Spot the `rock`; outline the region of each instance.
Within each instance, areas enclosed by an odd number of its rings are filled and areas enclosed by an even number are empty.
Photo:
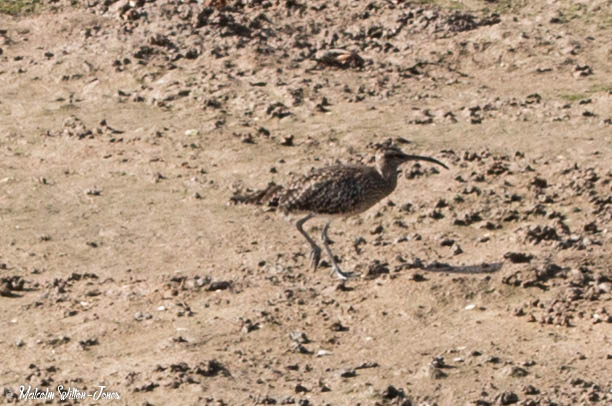
[[[610,293],[612,290],[612,283],[610,282],[602,282],[597,285],[597,286],[601,293]]]
[[[577,77],[576,78],[589,76],[593,74],[593,70],[591,66],[587,65],[576,65],[574,71],[574,77]]]
[[[323,66],[343,68],[358,68],[363,66],[365,62],[357,52],[349,51],[342,49],[331,49],[317,53],[314,58],[318,65]]]
[[[356,370],[353,368],[347,368],[339,371],[339,376],[343,378],[351,378],[357,376]]]
[[[389,274],[390,272],[389,268],[387,263],[381,263],[377,260],[376,260],[368,265],[368,269],[365,276],[366,279],[376,279],[382,275]]]
[[[499,401],[501,405],[507,405],[517,403],[519,400],[518,395],[517,395],[513,392],[503,392],[499,398]]]
[[[340,321],[335,321],[330,327],[331,330],[333,331],[340,332],[344,332],[349,330],[349,328],[342,325]]]
[[[149,313],[137,312],[134,315],[134,319],[137,321],[141,321],[145,320],[152,319],[153,316]]]
[[[405,394],[403,390],[395,388],[393,385],[389,385],[382,393],[382,397],[389,400],[397,398],[401,398],[405,397]]]
[[[229,281],[215,281],[210,283],[210,284],[206,290],[210,291],[214,291],[225,290],[231,288],[233,282]]]
[[[528,263],[533,259],[533,255],[519,252],[507,252],[504,254],[504,258],[510,260],[510,262],[515,263]]]
[[[512,365],[508,365],[500,370],[498,373],[501,376],[507,376],[517,378],[521,378],[526,376],[530,374],[529,373],[526,369],[516,366]]]
[[[184,135],[190,137],[198,136],[200,135],[200,131],[197,129],[187,129],[189,130],[185,130]]]
[[[88,339],[82,340],[79,341],[79,344],[83,350],[86,350],[90,348],[88,347],[99,345],[99,342],[97,337],[93,337]]]
[[[429,363],[424,366],[418,371],[417,376],[436,380],[446,378],[448,375],[443,371],[439,368],[431,364],[433,363]]]
[[[540,392],[537,388],[532,385],[526,385],[522,390],[525,395],[535,395],[540,393]]]
[[[284,146],[293,146],[294,144],[294,135],[286,135],[288,136],[283,136],[280,144]]]
[[[310,343],[310,340],[304,332],[300,331],[294,331],[289,333],[289,338],[293,341],[297,343],[304,344]]]
[[[295,387],[294,390],[296,393],[306,393],[311,391],[305,387],[301,384],[298,383]]]

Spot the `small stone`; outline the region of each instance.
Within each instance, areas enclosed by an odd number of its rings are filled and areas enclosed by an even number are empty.
[[[330,327],[331,330],[333,331],[340,332],[344,332],[349,330],[349,328],[343,325],[342,325],[340,321],[335,321]]]
[[[598,289],[603,293],[610,293],[612,290],[612,283],[610,282],[602,282],[597,285]]]
[[[503,376],[508,376],[518,378],[524,377],[530,374],[529,373],[526,369],[516,366],[510,365],[503,368],[499,371],[499,374]]]
[[[443,357],[436,357],[431,361],[431,365],[435,367],[436,368],[443,368],[447,366],[445,362]]]
[[[519,252],[508,252],[504,254],[504,258],[509,260],[513,263],[528,263],[533,259],[533,255]]]
[[[503,405],[507,405],[517,403],[519,400],[518,396],[513,392],[504,392],[501,394],[500,403]]]
[[[377,362],[373,361],[367,361],[362,363],[358,366],[354,368],[356,369],[360,369],[375,368],[379,367],[379,365]]]
[[[593,74],[593,71],[591,66],[587,65],[576,65],[575,68],[574,77],[578,78],[579,77],[585,77]]]
[[[292,135],[283,136],[283,137],[281,141],[281,145],[286,146],[293,146],[294,144],[294,136]]]
[[[382,396],[385,399],[390,399],[401,398],[405,397],[405,395],[403,391],[396,388],[392,385],[390,385],[383,391]]]
[[[446,378],[448,375],[443,371],[441,369],[434,366],[430,363],[421,369],[421,375],[428,377],[435,380],[440,379]]]
[[[382,275],[389,274],[390,272],[389,268],[387,263],[381,263],[377,260],[374,261],[374,262],[368,265],[368,269],[366,274],[365,277],[367,279],[373,279],[377,278]]]
[[[311,391],[302,385],[298,383],[295,388],[295,392],[298,393],[306,393]]]
[[[373,229],[369,232],[373,235],[377,234],[381,234],[384,230],[383,226],[379,224]]]
[[[291,350],[296,353],[305,354],[312,354],[312,351],[311,351],[303,345],[301,343],[293,342],[291,346]]]
[[[353,368],[349,368],[345,369],[341,369],[339,373],[340,377],[347,378],[355,377],[357,374],[356,375],[356,370]]]
[[[94,188],[88,189],[87,189],[83,192],[87,195],[92,196],[100,196],[102,191],[99,189],[95,187]]]
[[[87,350],[89,347],[99,345],[99,343],[98,338],[94,337],[93,338],[89,338],[84,340],[79,341],[79,345],[81,346],[83,350]]]
[[[255,142],[251,133],[245,133],[240,135],[240,139],[242,143],[250,144],[254,144]]]
[[[421,273],[415,272],[411,274],[410,279],[416,282],[421,282],[426,280],[426,279]]]
[[[451,246],[456,243],[454,239],[446,238],[445,238],[441,241],[440,245],[443,246]]]
[[[189,136],[189,137],[193,136],[197,136],[200,135],[200,131],[197,129],[189,129],[184,132],[185,136]]]
[[[293,341],[298,343],[305,344],[310,342],[310,340],[304,332],[300,331],[294,331],[289,333],[289,338]]]
[[[136,312],[134,315],[134,319],[137,321],[141,321],[145,320],[152,319],[153,316],[151,314],[147,313],[140,312]]]
[[[231,281],[216,281],[211,283],[207,289],[209,291],[216,291],[229,289],[231,286]]]

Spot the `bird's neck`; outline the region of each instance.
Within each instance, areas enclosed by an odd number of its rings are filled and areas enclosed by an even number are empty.
[[[397,165],[393,165],[383,161],[384,162],[377,162],[376,167],[378,172],[388,185],[393,189],[396,187],[398,174],[397,173],[398,169]]]

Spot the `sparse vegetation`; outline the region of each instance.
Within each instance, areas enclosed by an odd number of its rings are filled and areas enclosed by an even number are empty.
[[[501,0],[496,2],[493,11],[497,13],[517,13],[524,7],[528,5],[528,2],[525,0],[513,1],[515,0]]]
[[[559,95],[561,98],[569,102],[576,102],[583,99],[588,98],[589,94],[587,93],[567,93]]]
[[[40,2],[40,0],[0,0],[0,14],[20,15],[30,13],[34,11],[36,7]]]
[[[592,86],[589,90],[592,93],[601,92],[605,92],[612,93],[612,83],[600,83],[602,84],[597,84]]]
[[[567,7],[559,10],[559,18],[563,23],[568,22],[572,20],[587,16],[587,6],[583,4],[572,4]]]
[[[574,102],[582,100],[588,98],[594,94],[601,92],[608,93],[612,93],[612,84],[608,83],[602,83],[600,84],[596,84],[592,86],[587,90],[583,92],[569,93],[561,93],[559,96],[564,100],[570,102]]]

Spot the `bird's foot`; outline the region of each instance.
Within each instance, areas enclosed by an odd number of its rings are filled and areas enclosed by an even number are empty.
[[[315,271],[317,270],[321,257],[321,250],[322,249],[317,246],[313,246],[312,249],[311,255],[312,265]]]
[[[331,275],[336,275],[339,279],[344,280],[345,280],[358,277],[362,274],[358,273],[352,272],[345,272],[341,270],[338,266],[334,266],[332,270]]]

